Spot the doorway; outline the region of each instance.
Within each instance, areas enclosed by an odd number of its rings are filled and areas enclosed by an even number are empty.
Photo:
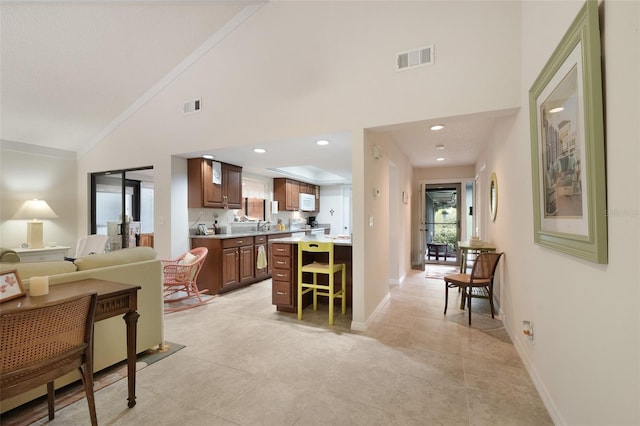
[[[425,263],[450,264],[458,264],[458,243],[461,239],[461,183],[445,183],[443,184],[425,184],[424,211],[424,219]]]
[[[101,172],[91,174],[90,234],[108,235],[107,251],[111,251],[141,245],[141,238],[145,239],[143,245],[153,245],[154,190],[153,181],[153,167],[131,169]]]

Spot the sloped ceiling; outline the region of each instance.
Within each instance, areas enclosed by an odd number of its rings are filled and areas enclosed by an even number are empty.
[[[6,2],[1,3],[1,139],[77,151],[90,142],[117,117],[128,108],[243,9],[248,3],[217,2]]]
[[[241,30],[242,19],[267,2],[261,1],[178,1],[157,0],[153,1],[71,1],[63,2],[1,1],[0,6],[0,96],[0,139],[5,142],[16,142],[77,152],[89,149],[120,122],[133,109],[150,96],[181,67],[188,67],[188,60],[216,39],[231,31]],[[374,130],[389,132],[415,167],[457,166],[474,164],[496,120],[508,112],[481,114],[386,126]],[[340,154],[327,155],[328,161],[322,161],[323,156],[294,159],[284,157],[295,155],[295,150],[280,150],[276,141],[272,149],[273,165],[267,161],[269,155],[263,156],[252,171],[272,175],[269,169],[287,164],[307,165],[329,170],[337,169],[335,158],[344,158],[343,175],[350,175],[350,155],[344,155],[344,144],[350,145],[350,141],[342,135],[317,135],[333,137]],[[246,154],[229,148],[220,153],[226,162]],[[438,133],[429,131],[428,126],[437,122],[445,123],[448,128]],[[447,156],[446,163],[437,162],[436,157]],[[434,149],[441,144],[445,146],[444,152]]]

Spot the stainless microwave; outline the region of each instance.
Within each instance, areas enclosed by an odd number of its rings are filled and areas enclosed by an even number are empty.
[[[301,193],[299,195],[299,209],[303,211],[315,211],[315,195],[311,194]]]

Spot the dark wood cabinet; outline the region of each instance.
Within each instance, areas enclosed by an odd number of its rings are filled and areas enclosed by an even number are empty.
[[[297,247],[290,244],[274,243],[272,246],[272,262],[273,266],[272,275],[272,304],[277,305],[277,311],[294,312],[296,308],[294,304],[295,297],[294,290],[298,288],[294,285],[296,278],[292,276],[293,270],[293,264],[296,258],[292,249]]]
[[[256,256],[254,242],[254,237],[234,238],[223,239],[200,237],[191,237],[191,247],[207,247],[209,252],[201,270],[197,283],[200,289],[208,288],[210,294],[216,294],[232,290],[270,277],[267,274],[256,275],[255,270]]]
[[[270,273],[270,267],[269,269],[270,260],[268,240],[269,238],[265,235],[254,237],[255,259],[255,277],[257,278],[264,279],[268,277]],[[258,268],[258,261],[261,249],[265,251],[265,256],[267,259],[267,266],[263,268]]]
[[[274,200],[278,201],[280,208],[286,211],[296,211],[299,207],[299,182],[291,179],[281,178],[274,178]]]
[[[242,202],[242,168],[238,166],[222,163],[223,194],[223,204],[225,208],[240,209]]]
[[[301,193],[314,195],[316,198],[315,211],[319,211],[319,204],[320,188],[319,186],[285,178],[274,178],[274,200],[278,201],[279,205],[284,211],[295,211],[299,209],[299,194]]]
[[[240,282],[239,268],[238,249],[236,248],[228,248],[222,250],[222,287],[236,284]]]
[[[221,184],[214,184],[213,179],[214,169],[212,160],[201,158],[188,159],[188,208],[195,208],[209,207],[214,208],[230,208],[237,209],[241,208],[242,200],[242,167],[220,162]]]
[[[222,273],[223,277],[223,288],[231,286],[236,287],[240,284],[245,284],[254,280],[254,237],[244,237],[242,238],[232,238],[222,240],[223,252],[223,256],[224,260]]]
[[[238,264],[239,272],[239,279],[240,283],[247,283],[252,281],[255,276],[254,271],[255,260],[254,251],[254,245],[247,246],[238,248],[239,258]]]
[[[272,278],[272,304],[276,305],[278,311],[289,312],[297,312],[297,293],[298,247],[297,243],[279,243],[273,242],[272,261],[273,265]],[[343,263],[347,265],[347,305],[352,306],[352,245],[335,245],[334,250],[334,258],[336,263]],[[306,306],[312,302],[312,292],[303,296],[303,306]],[[305,264],[315,260],[311,257],[307,258],[308,252],[303,260]],[[326,298],[319,298],[319,303],[326,303]],[[321,277],[318,280],[327,278]],[[326,262],[326,260],[319,260]]]

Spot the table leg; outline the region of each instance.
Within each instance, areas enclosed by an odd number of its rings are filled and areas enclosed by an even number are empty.
[[[132,408],[136,403],[135,389],[136,385],[136,349],[137,345],[136,341],[137,337],[137,322],[140,315],[135,310],[127,313],[123,317],[126,323],[127,343],[127,356],[128,378],[128,407]]]
[[[460,252],[461,256],[460,271],[461,274],[466,273],[467,255],[467,249],[460,248]],[[460,309],[464,309],[465,303],[465,293],[463,290],[461,293],[461,298]]]
[[[460,248],[461,259],[460,268],[460,273],[466,273],[467,252],[467,251],[468,250]]]

